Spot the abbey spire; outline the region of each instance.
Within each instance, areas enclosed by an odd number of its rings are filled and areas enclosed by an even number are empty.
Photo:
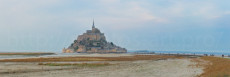
[[[93,19],[93,23],[92,28],[95,28],[94,21]]]

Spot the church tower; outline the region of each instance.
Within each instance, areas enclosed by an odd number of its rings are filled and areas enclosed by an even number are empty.
[[[95,24],[93,19],[92,31],[92,33],[100,33],[100,30],[95,27]]]

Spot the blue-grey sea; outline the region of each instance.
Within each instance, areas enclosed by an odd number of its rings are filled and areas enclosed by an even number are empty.
[[[27,58],[42,57],[56,57],[69,56],[74,55],[72,56],[77,55],[82,55],[82,53],[80,54],[78,53],[55,53],[57,54],[49,55],[0,55],[0,59],[12,59]],[[230,55],[230,53],[224,52],[195,52],[181,51],[146,51],[148,52],[152,52],[166,54],[194,54],[198,55],[209,54],[207,55],[214,54],[216,56],[221,56],[223,54],[226,56]],[[129,52],[125,54],[132,54],[136,52],[139,52],[137,51],[127,51]],[[85,53],[83,53],[83,54],[87,54]]]

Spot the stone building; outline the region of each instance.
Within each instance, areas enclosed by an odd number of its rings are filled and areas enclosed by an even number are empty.
[[[63,53],[72,53],[76,52],[81,53],[125,53],[128,51],[124,48],[120,48],[122,47],[117,46],[111,42],[107,42],[106,40],[106,36],[105,38],[104,33],[101,33],[99,29],[95,27],[94,22],[93,20],[92,30],[87,30],[85,34],[84,32],[83,34],[78,36],[77,40],[74,40],[74,44],[73,42],[67,49],[65,48],[63,49]]]

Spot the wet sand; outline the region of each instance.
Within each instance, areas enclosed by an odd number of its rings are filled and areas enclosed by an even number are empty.
[[[157,60],[148,60],[128,61],[106,61],[107,62],[114,65],[112,65],[99,67],[88,67],[68,66],[54,66],[38,65],[38,62],[0,62],[0,76],[3,77],[195,77],[201,74],[202,72],[202,68],[201,68],[194,67],[190,66],[196,64],[189,59],[187,58],[184,59],[177,59]],[[103,61],[94,61],[101,63],[105,61]]]

